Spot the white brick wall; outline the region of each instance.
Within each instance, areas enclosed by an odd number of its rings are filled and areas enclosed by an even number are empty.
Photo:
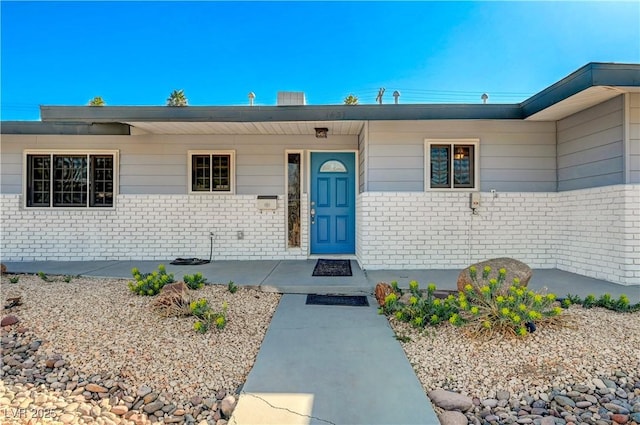
[[[362,262],[370,269],[393,268],[462,268],[474,262],[493,257],[508,256],[519,259],[534,267],[553,268],[548,253],[548,240],[554,237],[554,230],[548,227],[546,217],[553,212],[553,193],[499,193],[495,199],[491,193],[482,193],[481,205],[477,215],[473,215],[469,206],[469,193],[435,192],[416,192],[380,193],[371,192],[361,194],[359,201],[361,218],[360,253]],[[531,203],[529,208],[521,209],[523,202]]]
[[[480,260],[502,256],[516,258],[536,268],[557,268],[626,285],[640,282],[640,185],[618,185],[555,193],[498,193],[495,199],[491,193],[483,193],[478,215],[471,215],[468,193],[434,192],[365,192],[357,196],[357,214],[356,253],[361,266],[368,269],[397,268],[461,268]],[[302,243],[300,248],[286,249],[286,222],[284,200],[280,196],[277,210],[260,212],[256,207],[256,197],[251,195],[215,196],[171,195],[119,195],[115,210],[38,210],[21,207],[20,195],[1,195],[0,199],[2,215],[2,257],[3,261],[68,260],[122,260],[131,259],[164,260],[180,257],[209,258],[209,232],[215,233],[213,259],[306,259],[309,245],[307,213],[308,199],[302,198]],[[237,231],[244,231],[244,240],[237,240]]]
[[[557,268],[622,284],[640,284],[640,185],[613,186],[556,193],[497,193],[496,198],[490,193],[481,193],[481,205],[476,216],[471,214],[468,193],[436,192],[369,192],[358,195],[358,258],[367,269],[401,268],[461,268],[485,259],[506,256],[518,259],[535,268]]]
[[[640,185],[618,185],[558,193],[558,200],[556,208],[556,266],[560,269],[623,284],[640,284]]]
[[[256,208],[256,197],[249,195],[190,196],[186,195],[119,195],[115,210],[80,209],[76,210],[36,210],[22,207],[20,195],[2,195],[2,260],[9,261],[53,260],[58,261],[81,260],[122,260],[131,259],[162,260],[184,257],[208,258],[210,247],[209,231],[214,233],[213,258],[219,260],[242,259],[299,259],[307,257],[307,237],[302,237],[302,248],[286,249],[286,224],[284,200],[280,196],[277,211],[261,211]],[[237,231],[244,231],[244,240],[237,239]],[[307,201],[303,198],[303,209]]]

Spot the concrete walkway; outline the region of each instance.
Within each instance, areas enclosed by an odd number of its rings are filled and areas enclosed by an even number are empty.
[[[255,364],[248,377],[230,423],[242,425],[261,424],[439,424],[438,420],[425,393],[385,317],[378,314],[376,300],[369,296],[369,307],[327,306],[305,305],[306,296],[289,294],[282,297],[262,344]]]
[[[176,279],[181,279],[184,274],[202,273],[211,283],[226,283],[231,280],[237,284],[259,287],[265,291],[300,294],[316,293],[321,294],[371,294],[377,282],[398,281],[400,287],[407,288],[410,280],[417,280],[423,287],[430,282],[435,283],[439,289],[455,290],[459,269],[379,270],[362,270],[355,259],[351,261],[353,277],[313,277],[312,273],[317,260],[309,260],[291,260],[215,261],[209,264],[197,266],[171,266],[168,261],[130,261],[4,262],[10,273],[36,273],[40,271],[49,274],[101,277],[131,278],[131,269],[136,266],[143,272],[149,272],[156,269],[159,264],[165,264],[168,271],[175,274]],[[545,288],[559,296],[564,296],[570,293],[584,298],[588,294],[600,295],[608,293],[617,298],[620,294],[626,294],[633,303],[640,302],[640,285],[626,286],[583,276],[556,269],[535,269],[529,287],[535,290]]]

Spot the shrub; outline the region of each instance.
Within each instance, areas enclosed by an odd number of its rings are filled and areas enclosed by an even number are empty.
[[[237,292],[238,288],[238,287],[233,281],[229,281],[227,287],[228,287],[228,291],[233,294]]]
[[[158,266],[158,270],[151,273],[143,274],[136,268],[132,268],[132,274],[135,282],[129,282],[128,286],[131,291],[139,295],[152,296],[158,294],[165,285],[174,282],[173,274],[167,274],[165,266],[161,264]]]
[[[50,281],[48,277],[44,272],[40,271],[36,274],[40,277],[40,279],[46,282]]]
[[[198,319],[193,326],[194,330],[200,333],[205,333],[213,326],[219,329],[223,329],[226,325],[227,321],[226,314],[228,306],[226,302],[223,303],[221,312],[215,312],[210,306],[207,300],[203,298],[190,302],[190,312]]]
[[[19,276],[12,276],[14,277],[10,277],[9,280],[10,283],[15,284],[19,282]]]
[[[628,297],[623,293],[617,300],[612,298],[610,294],[605,293],[597,299],[594,295],[590,294],[583,300],[578,296],[569,294],[562,301],[562,307],[567,308],[573,304],[580,305],[584,308],[600,307],[619,312],[633,312],[640,311],[640,302],[635,304],[631,304]]]
[[[196,273],[192,275],[185,275],[183,276],[183,280],[188,287],[193,290],[199,289],[203,287],[206,282],[207,279],[203,277],[203,275],[199,272]]]
[[[475,267],[470,267],[470,275],[474,285],[467,285],[457,298],[458,313],[452,315],[448,321],[454,325],[465,327],[472,336],[490,336],[497,333],[525,336],[529,333],[529,329],[534,329],[536,324],[556,322],[563,309],[556,302],[556,296],[552,294],[537,293],[522,286],[516,277],[510,286],[505,287],[506,269],[500,269],[498,277],[487,280],[491,267],[485,267],[482,274],[482,279],[478,281]]]
[[[163,317],[182,317],[191,315],[190,305],[192,298],[189,290],[185,288],[179,291],[175,290],[167,291],[162,292],[151,304],[151,308]]]
[[[403,291],[398,287],[397,282],[390,282],[393,292],[386,297],[378,312],[408,323],[415,327],[423,328],[429,325],[435,326],[448,321],[452,325],[462,327],[471,336],[489,337],[495,333],[524,336],[536,329],[536,324],[560,322],[562,310],[554,294],[537,293],[520,285],[519,279],[515,278],[512,284],[505,286],[506,269],[500,269],[497,278],[489,279],[490,267],[483,268],[480,280],[475,267],[470,267],[470,274],[473,284],[468,284],[458,296],[450,295],[443,299],[436,298],[434,294],[436,290],[435,284],[430,283],[425,290],[421,290],[417,281],[409,282],[409,296],[403,296]]]
[[[430,283],[425,291],[420,290],[418,281],[410,281],[409,286],[410,296],[408,300],[408,304],[404,303],[399,300],[398,294],[402,295],[403,291],[399,289],[396,282],[390,283],[394,291],[385,298],[385,302],[379,311],[384,314],[392,315],[398,320],[409,323],[418,328],[423,328],[428,325],[435,326],[448,320],[457,310],[455,303],[455,297],[451,296],[445,299],[435,298],[436,284]]]

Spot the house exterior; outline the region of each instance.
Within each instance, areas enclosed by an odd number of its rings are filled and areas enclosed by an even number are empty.
[[[590,63],[520,104],[405,104],[317,106],[297,104],[295,92],[276,106],[216,107],[82,107],[42,106],[39,122],[2,122],[1,149],[2,261],[66,260],[166,260],[181,257],[208,258],[211,248],[214,260],[293,259],[339,255],[357,259],[363,269],[436,268],[462,268],[474,262],[498,256],[514,257],[536,268],[556,268],[627,285],[640,283],[640,64]]]

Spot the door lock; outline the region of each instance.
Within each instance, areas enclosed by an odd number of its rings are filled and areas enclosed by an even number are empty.
[[[315,224],[315,217],[316,213],[314,208],[311,208],[310,212],[311,220],[311,224]]]

